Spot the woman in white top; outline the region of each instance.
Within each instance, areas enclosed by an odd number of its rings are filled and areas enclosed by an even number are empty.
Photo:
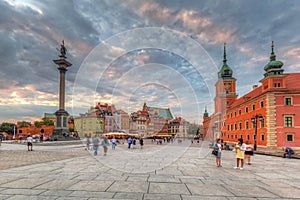
[[[222,150],[221,139],[217,139],[214,149],[218,152],[217,153],[215,156],[216,156],[216,166],[218,167],[222,167],[221,162],[221,156]]]
[[[248,139],[246,142],[246,148],[245,155],[247,159],[248,165],[251,165],[251,157],[253,154],[253,148],[251,144],[250,145]]]

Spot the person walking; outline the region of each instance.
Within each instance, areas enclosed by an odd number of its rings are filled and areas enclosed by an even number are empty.
[[[127,141],[128,143],[128,149],[130,149],[132,142],[132,140],[130,136]]]
[[[216,140],[216,144],[215,144],[214,148],[217,152],[216,156],[215,154],[216,158],[216,166],[218,167],[222,167],[221,163],[221,159],[222,149],[221,139],[220,138]]]
[[[104,152],[104,156],[108,155],[107,154],[108,147],[109,145],[109,141],[105,135],[104,137],[101,144],[103,146]]]
[[[244,162],[245,152],[246,148],[246,144],[242,142],[244,141],[242,140],[244,139],[240,138],[239,137],[237,145],[235,146],[236,156],[236,167],[235,165],[234,169],[238,169],[243,170]],[[241,166],[239,169],[239,164],[241,161]]]
[[[117,141],[114,136],[111,140],[112,146],[113,151],[114,150],[116,145],[117,145]]]
[[[88,136],[86,136],[86,150],[90,150],[90,143],[91,145],[90,137]]]
[[[251,165],[251,156],[253,156],[253,147],[249,142],[247,139],[246,143],[246,147],[245,156],[247,160],[247,164],[250,165]]]
[[[33,148],[32,150],[33,146],[33,139],[30,134],[27,136],[27,143],[28,151],[33,151]]]
[[[93,143],[94,156],[98,155],[97,154],[98,149],[99,147],[100,139],[95,135],[92,141]]]
[[[139,143],[140,141],[141,150],[143,147],[144,143],[143,138],[140,138]]]
[[[136,140],[137,139],[133,138],[132,145],[133,145],[133,149],[137,148],[136,147]]]

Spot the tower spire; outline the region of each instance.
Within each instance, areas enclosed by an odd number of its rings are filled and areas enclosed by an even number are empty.
[[[276,56],[274,52],[274,41],[272,41],[271,50],[270,61],[275,61],[276,60]]]
[[[268,64],[264,67],[264,69],[266,73],[263,75],[266,77],[272,75],[272,76],[277,75],[281,75],[283,73],[284,69],[282,69],[283,63],[281,61],[277,61],[276,58],[276,56],[274,52],[274,41],[272,41],[271,49],[270,60]]]
[[[224,51],[223,60],[223,64],[227,64],[226,61],[227,63],[226,54],[226,41],[224,44]]]

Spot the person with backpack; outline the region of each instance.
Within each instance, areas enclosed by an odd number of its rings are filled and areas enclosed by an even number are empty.
[[[221,162],[222,147],[221,140],[219,137],[216,141],[215,145],[214,146],[214,151],[217,153],[213,154],[216,156],[216,166],[218,167],[222,167]]]

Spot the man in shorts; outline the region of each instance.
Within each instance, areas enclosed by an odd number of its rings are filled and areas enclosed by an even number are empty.
[[[33,151],[32,149],[33,143],[32,145],[33,141],[33,137],[32,139],[31,135],[28,135],[27,137],[27,141],[28,151]]]

